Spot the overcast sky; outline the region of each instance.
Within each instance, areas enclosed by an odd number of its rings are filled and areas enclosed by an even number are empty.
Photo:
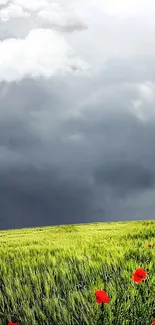
[[[151,219],[155,219],[155,39],[155,0],[149,0],[26,0],[0,0],[0,228],[3,229],[74,223],[83,223],[99,221]]]

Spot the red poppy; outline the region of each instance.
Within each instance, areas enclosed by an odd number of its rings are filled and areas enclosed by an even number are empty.
[[[152,246],[152,244],[148,244],[148,247],[151,248]]]
[[[8,325],[18,325],[20,324],[9,322],[8,321]]]
[[[155,325],[155,321],[153,321],[152,325]]]
[[[137,269],[133,274],[132,272],[132,278],[134,282],[141,282],[147,278],[147,274],[145,270],[142,268]]]
[[[95,292],[96,298],[96,300],[97,298],[96,303],[100,304],[101,303],[109,303],[110,299],[108,296],[108,294],[103,290],[96,290]]]

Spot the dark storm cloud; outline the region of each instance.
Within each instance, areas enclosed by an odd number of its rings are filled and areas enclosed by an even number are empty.
[[[93,207],[92,200],[93,195],[87,184],[81,184],[71,179],[63,180],[60,172],[57,168],[53,168],[46,170],[42,169],[38,170],[32,166],[25,166],[9,169],[7,171],[1,170],[0,175],[0,193],[1,209],[3,216],[1,223],[1,229],[10,228],[32,227],[38,225],[47,225],[90,221],[92,216]]]
[[[153,189],[155,182],[155,169],[154,165],[155,157],[154,147],[155,135],[155,131],[154,127],[155,119],[143,122],[138,119],[133,113],[128,111],[129,108],[126,95],[126,102],[123,100],[125,96],[122,89],[122,95],[107,99],[98,105],[85,110],[83,114],[84,118],[73,118],[66,124],[66,132],[75,132],[83,134],[85,146],[82,153],[82,158],[78,158],[84,161],[84,158],[90,150],[92,154],[91,160],[87,161],[87,169],[90,169],[90,174],[94,176],[95,185],[100,187],[100,192],[103,193],[103,197],[111,195],[111,197],[116,198],[129,197],[149,189]]]
[[[0,119],[1,126],[0,131],[1,168],[0,173],[0,202],[3,218],[1,222],[1,228],[11,228],[69,223],[128,219],[136,217],[138,219],[151,218],[155,207],[154,198],[151,194],[153,190],[155,169],[155,152],[154,148],[155,138],[154,117],[142,121],[136,115],[133,109],[132,101],[141,100],[146,112],[152,111],[154,100],[143,99],[136,87],[134,77],[128,84],[128,74],[123,74],[124,66],[115,75],[115,79],[110,72],[113,66],[109,66],[109,80],[106,84],[107,77],[103,73],[94,80],[90,79],[86,86],[84,80],[71,78],[65,79],[54,79],[50,81],[44,82],[26,80],[18,84],[1,84]],[[115,81],[122,74],[124,79],[115,85]],[[14,167],[12,162],[8,158],[9,154],[15,158]],[[141,76],[141,83],[146,82]],[[142,208],[144,201],[146,205]]]
[[[9,85],[2,83],[0,85],[0,145],[13,151],[12,156],[16,151],[23,151],[30,148],[32,146],[42,145],[42,138],[40,137],[41,133],[39,133],[39,124],[36,125],[36,115],[38,119],[40,115],[48,110],[48,114],[52,112],[52,119],[56,119],[57,115],[59,115],[63,100],[63,97],[60,99],[53,89],[52,94],[37,81],[35,82],[31,80],[24,80],[20,83],[13,83]],[[51,130],[52,128],[52,122],[51,124]]]
[[[101,167],[97,168],[95,172],[95,180],[97,185],[104,186],[110,186],[114,194],[115,198],[117,196],[125,197],[127,195],[134,194],[134,191],[143,191],[152,188],[155,183],[155,172],[145,168],[140,162],[132,161],[131,162],[123,160],[119,162],[114,161],[114,162],[110,161]]]
[[[16,38],[12,44],[25,44],[24,40],[32,30],[41,27],[55,29],[62,33],[65,41],[74,51],[76,56],[89,63],[91,68],[87,76],[75,75],[55,76],[47,80],[39,79],[29,79],[16,83],[0,83],[0,204],[1,210],[0,229],[58,224],[99,221],[154,218],[155,200],[153,188],[155,184],[155,85],[155,72],[154,57],[155,49],[153,24],[138,17],[123,20],[113,16],[109,16],[103,12],[103,5],[95,8],[95,3],[61,1],[54,3],[54,7],[43,7],[37,0],[32,3],[20,2],[30,7],[25,10],[32,14],[28,17],[10,18],[18,13],[12,7],[8,13],[3,11],[1,17],[9,20],[1,23],[0,36],[1,41],[10,37]],[[20,50],[18,60],[12,60],[16,65],[10,65],[13,69],[22,70],[24,64],[31,63],[29,57],[20,62]],[[4,64],[12,57],[11,47],[1,56]],[[40,59],[36,68],[44,71],[44,65],[40,65]],[[35,46],[30,49],[31,55],[35,55]],[[1,63],[1,69],[4,81],[6,76]],[[36,12],[30,10],[31,5],[35,6]],[[12,43],[6,40],[1,46]],[[7,73],[11,75],[13,70],[8,69]],[[71,6],[75,14],[70,11]],[[23,39],[22,43],[16,39]],[[9,0],[8,5],[13,3]]]

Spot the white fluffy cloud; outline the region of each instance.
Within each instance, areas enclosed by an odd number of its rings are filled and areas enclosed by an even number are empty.
[[[0,5],[6,5],[9,1],[10,0],[0,0]]]
[[[77,15],[74,11],[73,5],[69,3],[65,3],[61,0],[56,1],[44,0],[0,0],[0,23],[2,27],[0,35],[0,82],[2,81],[13,82],[11,81],[21,80],[25,77],[31,77],[35,78],[43,76],[43,77],[48,78],[56,74],[63,74],[71,72],[75,72],[87,69],[88,65],[75,55],[74,52],[65,39],[57,30],[71,32],[75,30],[86,29],[87,27]]]
[[[49,26],[57,28],[61,30],[70,31],[83,29],[87,29],[87,25],[74,13],[68,8],[65,8],[61,6],[57,3],[53,3],[48,5],[45,9],[39,11],[37,14],[38,19],[40,23],[44,26]]]
[[[0,22],[6,22],[12,18],[29,17],[31,14],[36,15],[35,17],[39,26],[47,27],[54,27],[63,31],[70,31],[86,29],[87,25],[77,15],[74,11],[72,7],[68,4],[65,5],[60,2],[45,0],[26,0],[28,1],[22,0],[12,0],[9,4],[3,0],[3,5],[6,4],[0,11]]]
[[[23,8],[19,6],[14,4],[10,4],[8,7],[1,10],[0,11],[0,20],[3,22],[5,22],[11,19],[12,18],[25,17],[29,17],[30,15],[30,14],[26,12],[22,9]]]
[[[24,39],[6,39],[0,42],[0,81],[5,81],[9,82],[23,79],[25,77],[37,77],[42,76],[48,78],[58,73],[64,74],[80,70],[84,70],[88,68],[88,65],[74,55],[72,48],[66,42],[62,35],[53,31],[46,29],[37,29],[31,31],[28,36]]]

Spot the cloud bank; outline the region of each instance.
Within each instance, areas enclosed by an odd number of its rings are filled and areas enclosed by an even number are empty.
[[[154,63],[155,45],[154,41],[155,23],[155,6],[152,2],[152,13],[149,17],[151,0],[139,2],[127,2],[129,12],[119,1],[117,6],[111,1],[57,1],[50,2],[44,0],[27,2],[20,0],[0,2],[0,12],[1,27],[0,34],[0,201],[2,218],[0,227],[4,229],[46,225],[84,222],[117,220],[150,219],[154,218],[155,204],[154,194],[155,176],[155,153],[154,149],[155,137],[155,67]]]

